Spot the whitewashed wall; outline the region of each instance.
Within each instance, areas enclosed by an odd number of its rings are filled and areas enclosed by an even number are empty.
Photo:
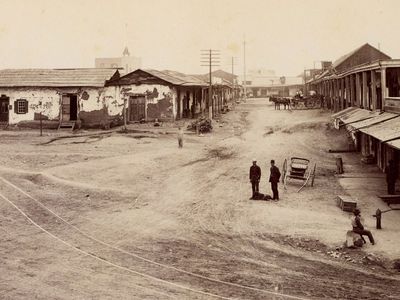
[[[22,121],[33,121],[35,113],[41,113],[50,120],[59,120],[62,94],[72,93],[78,95],[78,112],[92,112],[98,110],[106,109],[109,116],[114,116],[122,113],[123,102],[119,93],[119,87],[91,88],[44,88],[36,87],[30,88],[0,88],[0,94],[9,97],[10,104],[12,107],[9,112],[9,124],[16,124]],[[20,99],[24,99],[28,101],[28,112],[25,114],[18,114],[14,113],[14,102]],[[88,97],[83,98],[84,92]]]
[[[157,104],[168,96],[171,100],[171,107],[173,119],[176,119],[177,109],[176,107],[177,95],[176,89],[171,87],[167,85],[153,84],[142,84],[140,85],[125,85],[120,87],[120,96],[122,104],[124,100],[128,100],[130,95],[135,95],[140,94],[147,95],[146,98],[147,99],[146,104],[146,111],[149,104]],[[156,97],[149,96],[155,89],[157,90],[158,96]]]

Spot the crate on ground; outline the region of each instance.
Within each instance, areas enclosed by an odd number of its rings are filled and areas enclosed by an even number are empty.
[[[357,206],[357,202],[353,200],[350,196],[339,195],[338,197],[337,195],[337,204],[343,211],[352,212]]]

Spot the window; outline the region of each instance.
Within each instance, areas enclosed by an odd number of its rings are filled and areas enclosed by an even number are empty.
[[[17,114],[26,114],[28,111],[28,101],[24,99],[19,99],[14,102],[14,112]]]
[[[389,92],[389,97],[400,97],[400,68],[388,68],[386,72],[387,76],[387,85]]]

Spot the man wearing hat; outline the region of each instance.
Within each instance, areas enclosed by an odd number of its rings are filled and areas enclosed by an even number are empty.
[[[270,177],[269,182],[271,183],[271,187],[273,194],[272,200],[279,200],[279,196],[278,185],[281,175],[281,174],[278,167],[275,166],[275,161],[273,160],[271,160]]]
[[[373,246],[375,244],[374,239],[372,235],[371,231],[364,229],[364,227],[361,222],[361,214],[360,210],[356,208],[353,212],[354,213],[354,217],[352,219],[353,232],[358,234],[362,236],[366,235]]]
[[[259,190],[259,183],[261,176],[261,168],[257,165],[257,161],[254,157],[252,166],[250,168],[249,177],[252,187],[252,197],[249,199],[253,199],[257,191],[258,194]]]

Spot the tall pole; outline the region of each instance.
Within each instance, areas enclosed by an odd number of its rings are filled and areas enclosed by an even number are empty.
[[[209,68],[209,86],[208,91],[209,89],[208,102],[209,114],[209,118],[212,119],[215,114],[214,110],[213,112],[214,107],[213,98],[212,77],[212,67],[220,65],[219,64],[219,54],[220,56],[219,50],[207,49],[209,50],[201,50],[201,61],[202,65],[200,66],[205,66]]]
[[[232,60],[232,72],[231,70],[232,78],[232,82],[233,82],[234,68],[234,58],[233,56],[231,62]]]
[[[232,77],[232,100],[236,100],[236,86],[234,78],[235,74],[234,76],[234,57],[232,57],[232,69],[231,73]]]
[[[244,60],[243,58],[244,66],[244,100],[247,100],[247,90],[246,73],[246,41],[244,38],[243,45],[243,52]]]
[[[209,119],[211,119],[213,118],[214,98],[213,100],[212,89],[212,52],[210,48],[209,53]]]

